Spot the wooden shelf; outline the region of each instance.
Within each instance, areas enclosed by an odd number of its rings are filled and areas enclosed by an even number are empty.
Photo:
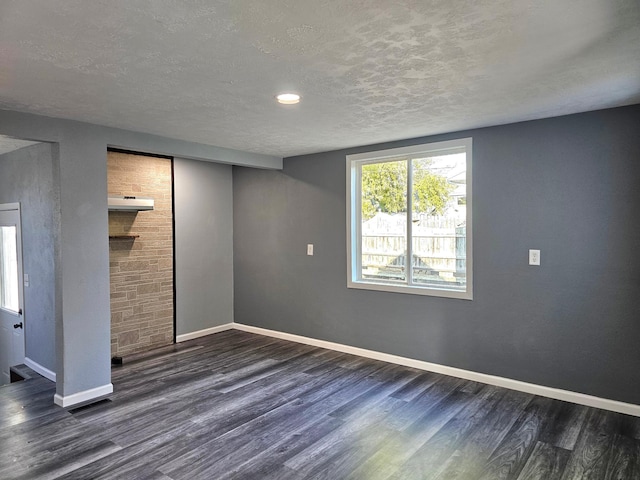
[[[110,235],[109,238],[111,240],[131,240],[141,237],[138,235]]]

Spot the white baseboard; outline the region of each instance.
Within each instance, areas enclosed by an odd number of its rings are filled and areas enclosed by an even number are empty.
[[[225,324],[209,328],[176,336],[176,342],[178,343],[213,334],[223,331],[229,330],[235,327],[233,323]]]
[[[27,357],[25,357],[24,363],[25,365],[44,377],[56,383],[56,373]]]
[[[112,393],[113,393],[113,386],[110,382],[109,384],[64,396],[57,394],[54,395],[54,403],[59,406],[66,408],[73,406],[78,406],[82,404],[86,404],[100,399]]]
[[[501,387],[550,398],[640,417],[640,405],[632,404],[570,391],[520,381],[516,380],[413,359],[322,340],[242,324],[234,323],[233,328],[244,331],[282,339],[337,351],[410,367]]]

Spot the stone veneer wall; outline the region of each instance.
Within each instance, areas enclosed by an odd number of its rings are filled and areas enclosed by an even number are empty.
[[[146,196],[154,198],[155,206],[154,211],[130,212],[109,212],[109,235],[140,235],[134,239],[110,239],[111,339],[111,356],[122,356],[173,343],[174,294],[173,277],[173,226],[171,160],[116,152],[108,152],[108,195]]]

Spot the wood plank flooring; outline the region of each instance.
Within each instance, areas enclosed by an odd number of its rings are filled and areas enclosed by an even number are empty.
[[[113,368],[114,393],[110,400],[68,412],[52,403],[55,385],[42,377],[0,387],[0,479],[333,479],[533,480],[640,479],[640,419],[527,394],[299,344],[232,330],[177,345],[172,351]]]

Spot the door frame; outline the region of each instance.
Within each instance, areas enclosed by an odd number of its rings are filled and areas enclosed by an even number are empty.
[[[15,351],[15,338],[13,338],[13,332],[9,332],[12,336],[11,341],[11,352],[9,358],[10,368],[16,355],[20,357],[20,363],[24,363],[26,355],[26,321],[24,299],[24,286],[23,263],[21,212],[20,203],[10,203],[0,204],[0,212],[7,212],[14,211],[17,213],[16,232],[16,248],[17,264],[18,286],[18,313],[0,307],[4,315],[15,316],[17,322],[22,322],[21,335],[18,341],[22,343],[19,345],[18,352]]]

